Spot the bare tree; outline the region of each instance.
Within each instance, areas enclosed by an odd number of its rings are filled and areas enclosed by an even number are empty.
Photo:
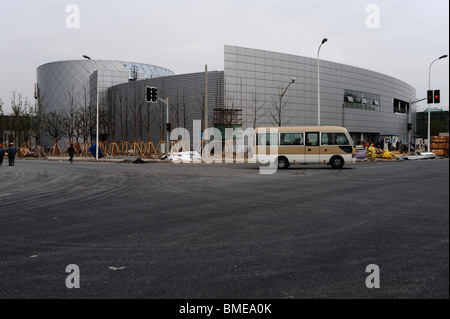
[[[117,89],[112,89],[108,91],[108,107],[110,115],[109,120],[109,125],[111,140],[115,143],[117,124],[118,107],[117,102]]]
[[[66,110],[66,121],[67,125],[66,130],[66,136],[68,137],[70,145],[73,142],[75,127],[75,119],[77,108],[75,104],[74,88],[71,88],[73,89],[69,92]]]
[[[56,143],[61,139],[67,136],[67,116],[61,111],[52,111],[47,114],[47,118],[45,128],[45,134]]]
[[[260,103],[257,92],[255,91],[251,96],[251,100],[247,102],[247,114],[250,118],[253,125],[253,128],[256,128],[258,120],[263,116],[264,116],[264,109],[265,103],[264,101],[261,105]]]
[[[46,116],[46,111],[45,94],[41,92],[36,100],[35,106],[32,113],[31,128],[33,133],[36,140],[36,146],[41,147],[41,138],[44,133],[45,124]]]
[[[227,94],[225,101],[225,108],[219,113],[221,118],[222,125],[226,128],[232,128],[236,126],[242,126],[242,109],[240,105],[235,96],[231,94]],[[215,118],[216,120],[216,115]]]
[[[81,136],[82,136],[84,142],[92,141],[95,132],[96,120],[96,107],[89,104],[89,91],[87,85],[83,89],[82,93],[80,111],[81,112],[80,117],[80,123],[82,128],[82,132]]]
[[[76,110],[74,118],[74,130],[73,132],[76,143],[78,146],[80,138],[83,136],[83,110],[84,109],[80,108]]]
[[[164,140],[165,130],[166,116],[165,118],[166,109],[165,104],[161,104],[164,102],[162,102],[158,100],[157,106],[158,104],[157,115],[157,121],[159,129],[161,141]],[[165,81],[162,81],[160,88],[158,88],[158,96],[160,96],[164,99],[166,96],[166,90]],[[169,114],[170,112],[171,105],[169,102]]]
[[[135,82],[132,89],[132,94],[128,102],[129,104],[129,108],[131,111],[131,116],[133,132],[133,141],[142,140],[143,129],[142,124],[142,105],[144,98]]]
[[[143,122],[144,128],[148,135],[150,134],[151,126],[153,123],[156,117],[152,116],[154,112],[152,111],[153,107],[153,103],[148,103],[145,105],[145,109],[143,112],[143,116],[142,120]]]
[[[288,101],[288,100],[283,101],[283,93],[279,93],[281,94],[277,97],[278,98],[272,97],[272,109],[270,109],[270,114],[274,123],[278,126],[282,126],[283,122],[283,115],[284,115],[286,111],[285,106],[287,105]],[[278,86],[278,91],[281,92],[280,86]]]
[[[25,97],[25,101],[20,93],[16,97],[16,93],[17,92],[13,91],[13,96],[11,100],[12,115],[10,117],[10,122],[12,134],[14,139],[18,145],[20,145],[25,142],[29,143],[31,134],[31,118],[32,108]]]
[[[3,144],[4,135],[5,127],[5,119],[2,107],[3,107],[4,103],[2,99],[0,97],[0,143]]]
[[[182,109],[182,119],[183,127],[187,129],[189,122],[188,124],[187,114],[186,112],[189,101],[185,91],[183,90],[182,96],[181,97],[180,102]]]

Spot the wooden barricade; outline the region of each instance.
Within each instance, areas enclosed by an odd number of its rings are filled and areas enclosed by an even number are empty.
[[[62,155],[62,152],[57,139],[55,139],[54,143],[50,151],[52,156],[55,156]]]
[[[143,141],[139,141],[139,142],[134,141],[131,145],[131,148],[133,152],[133,156],[140,155],[144,154],[144,143]]]
[[[112,142],[109,147],[108,152],[110,156],[120,155],[120,151],[117,143],[116,142]]]
[[[170,152],[173,152],[188,151],[186,141],[182,141],[178,140],[179,141],[172,141],[174,140],[170,141]]]
[[[92,156],[92,155],[89,150],[90,146],[91,148],[91,143],[87,142],[84,142],[82,145],[81,152],[81,156],[85,156],[87,157]]]
[[[46,158],[46,155],[44,149],[39,145],[37,146],[36,147],[35,152],[35,156],[36,154],[38,158],[40,158],[42,154],[44,158],[45,156]]]
[[[105,142],[99,142],[99,150],[104,154],[102,155],[107,156],[107,152],[108,150],[107,145],[107,141],[103,141]]]
[[[154,144],[150,141],[148,141],[146,145],[145,152],[144,151],[144,156],[158,156],[158,152],[157,150],[159,146],[155,148]]]
[[[126,155],[127,156],[131,155],[130,154],[129,152],[131,149],[131,144],[127,141],[122,141],[121,143],[121,147],[122,153]]]

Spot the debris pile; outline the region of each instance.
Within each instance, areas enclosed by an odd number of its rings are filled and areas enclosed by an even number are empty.
[[[202,156],[196,151],[189,151],[185,152],[177,152],[169,153],[168,156],[164,155],[161,159],[165,160],[169,160],[175,162],[190,162],[194,160],[203,160]]]
[[[393,159],[397,158],[397,156],[389,151],[387,150],[380,149],[373,146],[370,146],[367,150],[367,157],[370,158],[376,158],[389,159]]]

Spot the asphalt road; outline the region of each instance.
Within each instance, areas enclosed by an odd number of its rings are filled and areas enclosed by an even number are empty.
[[[63,162],[28,160],[18,160],[15,167],[0,166],[0,298],[109,298],[184,299],[237,298],[249,299],[372,298],[449,298],[449,160],[437,160],[372,163],[362,163],[339,170],[321,166],[302,166],[280,171],[273,175],[260,175],[256,164],[191,164],[153,163],[145,164],[117,163]],[[366,285],[366,266],[376,264],[380,270],[380,288],[368,289]],[[65,269],[70,264],[78,265],[80,272],[80,289],[67,289],[65,280],[72,274]]]

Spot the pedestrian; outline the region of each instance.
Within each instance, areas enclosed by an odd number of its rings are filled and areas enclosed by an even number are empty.
[[[4,155],[5,157],[5,151],[0,143],[0,166],[2,166]]]
[[[10,145],[6,152],[7,152],[8,156],[9,164],[9,166],[14,166],[15,162],[15,158],[17,151],[17,149],[15,148],[13,143],[10,143]]]
[[[73,163],[73,158],[75,151],[74,146],[73,148],[73,144],[70,144],[70,145],[67,151],[69,155],[69,162]]]

